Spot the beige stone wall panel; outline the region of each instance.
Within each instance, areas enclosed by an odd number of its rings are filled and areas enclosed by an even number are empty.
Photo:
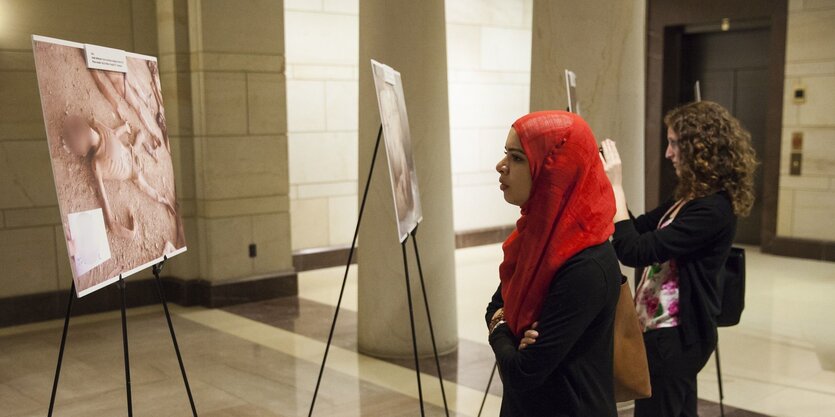
[[[327,81],[325,89],[326,103],[326,128],[330,131],[347,131],[356,132],[358,121],[358,111],[357,107],[358,87],[356,80],[348,81]]]
[[[57,205],[57,200],[48,149],[45,139],[32,141],[12,141],[0,142],[0,209],[11,208],[36,207],[52,206]]]
[[[286,86],[284,74],[258,74],[249,73],[247,77],[247,86],[248,130],[249,134],[285,134],[287,130]],[[285,169],[284,176],[288,174]]]
[[[780,188],[778,198],[777,225],[777,236],[790,236],[792,232],[793,209],[794,203],[794,190],[789,188]]]
[[[199,8],[200,26],[194,28],[200,32],[201,41],[197,49],[192,47],[193,52],[215,52],[260,55],[282,55],[284,48],[283,13],[283,2],[272,0],[253,0],[239,1],[217,0],[191,0],[190,6]]]
[[[823,240],[831,241],[835,239],[835,216],[832,216],[832,208],[835,207],[835,194],[828,190],[824,191],[818,191],[796,190],[794,193],[794,206],[792,210],[792,227],[793,237]]]
[[[45,134],[43,117],[37,80],[34,70],[16,71],[9,71],[4,67],[0,67],[0,85],[2,85],[2,94],[0,94],[0,140],[41,139],[45,141]],[[31,52],[27,55],[34,62]],[[45,145],[42,150],[46,151]]]
[[[59,210],[57,206],[50,206],[48,207],[38,207],[18,209],[10,209],[5,211],[5,220],[6,228],[22,228],[38,226],[61,225],[61,220]]]
[[[835,240],[835,227],[829,219],[835,205],[835,199],[832,186],[835,182],[835,116],[832,110],[835,105],[835,48],[835,3],[831,0],[794,0],[789,3],[789,12],[787,28],[785,96],[780,165],[780,194],[778,200],[778,236],[814,239],[829,241]],[[792,150],[792,135],[796,132],[803,132],[802,165],[801,176],[789,176],[789,167]],[[805,87],[806,99],[804,103],[794,104],[793,95],[795,87]]]
[[[787,23],[787,37],[786,62],[792,62],[810,60],[835,60],[835,42],[831,42],[835,37],[835,4],[828,9],[807,10],[804,2],[804,11],[791,11]]]
[[[321,132],[326,131],[327,116],[326,103],[325,82],[320,80],[303,81],[293,80],[289,80],[287,86],[287,104],[292,103],[292,105],[288,105],[287,112],[288,125],[291,127],[291,138],[294,133],[302,132]],[[297,177],[292,177],[295,183]]]
[[[210,218],[232,217],[237,216],[266,214],[283,213],[288,213],[290,209],[289,198],[285,195],[280,195],[276,196],[228,199],[220,200],[208,200],[202,201],[196,214],[201,217]]]
[[[3,265],[3,285],[2,296],[9,297],[57,290],[57,272],[54,228],[48,226],[8,230],[0,230],[0,265]]]
[[[352,196],[354,203],[352,204],[356,206],[357,183],[352,181],[344,181],[342,182],[316,183],[295,186],[296,190],[296,197],[300,199],[305,199],[325,197],[337,197]]]
[[[355,231],[356,224],[358,213],[358,209],[356,193],[345,196],[332,196],[328,199],[329,211],[328,209],[329,245],[340,245],[346,242],[351,242]]]
[[[62,0],[59,7],[54,0],[5,0],[2,4],[5,24],[2,30],[4,36],[0,36],[0,49],[23,50],[32,50],[31,35],[35,34],[86,43],[92,43],[119,49],[130,50],[134,47],[134,33],[129,29],[134,25],[131,16],[131,3],[123,1]],[[142,0],[143,4],[149,2]],[[155,31],[155,27],[149,30]]]
[[[286,27],[287,33],[292,33],[294,37],[288,38],[286,53],[288,64],[297,64],[356,65],[358,50],[358,20],[356,16],[328,13],[292,12],[287,12]]]
[[[201,277],[213,282],[217,282],[248,277],[253,274],[252,261],[248,254],[248,245],[253,242],[251,217],[245,216],[243,217],[215,218],[203,218],[199,220],[205,233],[206,238],[200,242],[206,247],[206,255],[201,257],[202,270]]]
[[[0,50],[0,68],[4,71],[12,71],[35,72],[35,67],[34,60],[31,51]],[[29,48],[31,50],[31,44]]]
[[[288,211],[252,216],[252,241],[257,244],[257,257],[251,258],[253,274],[266,274],[289,270],[288,266],[292,266],[292,254],[291,241],[285,237],[290,236],[290,216]]]
[[[313,198],[311,199],[300,199],[292,200],[290,204],[292,216],[291,223],[292,248],[306,248],[327,246],[329,243],[329,211],[328,198]]]
[[[835,73],[827,76],[814,76],[804,77],[802,81],[806,88],[806,102],[798,106],[799,108],[799,124],[806,126],[830,126],[835,127],[835,84]],[[833,33],[831,44],[835,45],[835,29]],[[833,27],[835,27],[835,21],[833,21]]]
[[[208,136],[225,135],[242,135],[247,133],[248,118],[246,80],[246,75],[242,73],[222,73],[208,72],[202,74],[202,93],[204,98],[202,110],[205,124],[204,134]]]
[[[203,140],[205,158],[204,162],[203,179],[205,187],[202,198],[211,200],[262,196],[285,195],[289,192],[286,178],[286,139],[282,136],[251,136],[243,137],[233,136],[227,137],[210,137]]]
[[[315,183],[338,182],[357,179],[357,149],[349,146],[357,144],[357,137],[352,133],[296,133],[290,135],[289,142],[290,175],[296,185]],[[363,137],[362,142],[373,142],[376,138],[376,130],[373,136]],[[381,167],[387,170],[381,149],[380,154]]]

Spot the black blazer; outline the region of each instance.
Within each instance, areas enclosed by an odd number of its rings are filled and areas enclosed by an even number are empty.
[[[685,346],[703,340],[710,340],[716,331],[716,316],[720,310],[720,300],[718,292],[718,276],[728,256],[735,233],[737,221],[728,194],[721,192],[687,202],[680,210],[670,225],[658,231],[657,224],[664,214],[674,203],[673,199],[643,215],[616,223],[612,241],[619,260],[625,265],[632,267],[642,267],[675,259],[679,269],[679,326]]]
[[[549,417],[558,416],[613,417],[617,415],[613,389],[613,321],[620,290],[621,274],[613,248],[609,241],[587,248],[571,258],[557,271],[551,283],[539,317],[539,336],[536,343],[521,351],[517,350],[519,341],[506,325],[501,325],[490,335],[489,340],[497,360],[503,385],[501,416]],[[488,306],[485,318],[488,324],[494,312],[503,305],[500,286]]]

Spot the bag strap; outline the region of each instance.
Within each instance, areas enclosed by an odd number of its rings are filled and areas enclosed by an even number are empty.
[[[674,219],[681,209],[689,200],[678,200],[678,201],[670,207],[660,219],[657,228],[660,228],[662,224],[666,221],[671,221]]]

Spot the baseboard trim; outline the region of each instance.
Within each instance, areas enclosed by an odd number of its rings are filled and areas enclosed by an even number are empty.
[[[333,246],[304,249],[293,252],[293,265],[295,270],[299,272],[338,266],[344,266],[350,252],[350,245],[337,245]],[[351,264],[356,264],[357,260],[357,253],[356,249],[352,255]]]
[[[835,242],[818,240],[781,237],[774,237],[767,242],[762,244],[761,248],[762,252],[776,255],[817,260],[835,262]]]
[[[456,233],[455,239],[456,249],[492,244],[504,242],[506,239],[515,228],[515,226],[512,225],[508,226],[503,226],[487,228],[469,230]]]
[[[233,280],[221,282],[212,282],[205,280],[186,280],[170,277],[162,277],[161,281],[166,300],[184,306],[203,306],[209,308],[214,308],[298,294],[298,283],[296,271],[287,272],[242,280]],[[69,293],[68,289],[20,296],[0,298],[0,328],[65,317]],[[79,299],[73,300],[72,316],[116,310],[121,307],[120,297],[117,286],[111,285]],[[161,303],[155,288],[156,284],[153,279],[126,279],[126,303],[129,308]]]
[[[183,306],[201,306],[213,308],[245,303],[298,294],[298,272],[337,266],[344,266],[350,251],[350,245],[335,246],[307,249],[295,252],[293,256],[294,270],[268,276],[221,282],[212,282],[205,280],[185,280],[173,277],[161,277],[166,300]],[[27,295],[0,298],[0,327],[4,327],[65,317],[69,289]],[[121,306],[117,287],[113,285],[73,301],[73,316],[116,310]],[[460,232],[455,235],[456,249],[503,242],[515,226],[501,226]],[[136,307],[160,303],[153,279],[127,279],[127,307]],[[355,264],[358,256],[355,250],[351,263]]]
[[[330,246],[305,249],[293,252],[293,263],[295,270],[299,272],[345,265],[350,251],[350,245]],[[456,233],[455,238],[456,249],[498,243],[503,242],[516,226],[500,226],[496,227],[469,230]],[[355,264],[357,260],[357,251],[355,250],[352,257],[351,264]]]

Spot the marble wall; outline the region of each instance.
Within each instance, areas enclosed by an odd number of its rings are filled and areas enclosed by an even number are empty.
[[[498,176],[494,166],[503,156],[504,145],[510,125],[529,110],[531,54],[532,0],[448,0],[446,4],[448,73],[453,186],[454,222],[456,232],[500,226],[512,225],[519,216],[518,208],[505,202],[498,188]]]
[[[288,124],[292,245],[294,250],[351,243],[358,211],[357,188],[358,70],[370,70],[370,63],[358,64],[358,9],[358,0],[336,1],[322,0],[316,1],[297,0],[285,2]],[[372,142],[376,138],[362,138]]]
[[[831,216],[835,208],[835,109],[835,33],[835,1],[790,0],[787,31],[784,103],[777,228],[777,236],[831,241],[835,239],[835,217]],[[792,136],[796,133],[803,134],[801,175],[790,175],[790,160],[792,152]],[[805,88],[806,101],[797,104],[792,97],[796,88]]]
[[[153,55],[157,52],[155,0],[134,0],[123,2],[103,2],[88,0],[64,1],[59,8],[50,0],[5,0],[0,3],[0,112],[0,260],[1,276],[0,297],[8,297],[70,288],[71,277],[47,145],[32,52],[32,34],[92,43]],[[95,15],[97,24],[93,29],[90,24],[90,17]]]
[[[193,167],[184,167],[194,171],[196,211],[196,231],[191,238],[199,243],[199,277],[215,283],[292,273],[288,168],[288,146],[284,42],[283,5],[281,0],[250,0],[244,4],[219,0],[188,0],[188,7],[191,98],[191,113],[193,117]],[[257,256],[249,256],[250,244],[257,245]]]
[[[358,1],[299,1],[285,1],[290,184],[293,249],[349,244],[353,233],[357,214],[357,139],[358,71],[370,70],[370,63],[358,63]],[[514,120],[528,111],[530,75],[531,16],[532,0],[450,0],[446,2],[447,48],[455,230],[460,231],[513,224],[519,211],[503,202],[499,193],[495,163],[500,159],[507,131]],[[373,136],[360,140],[373,141]]]
[[[55,2],[43,0],[5,0],[0,3],[0,199],[0,298],[50,292],[70,288],[71,278],[47,148],[30,35],[35,34],[116,48],[158,57],[178,195],[189,251],[166,264],[166,273],[185,279],[200,279],[218,283],[279,275],[292,275],[289,214],[283,27],[283,3],[279,0],[252,0],[247,8],[220,0],[133,0],[118,2],[67,0],[57,8]],[[249,244],[257,244],[258,257],[249,257]]]

